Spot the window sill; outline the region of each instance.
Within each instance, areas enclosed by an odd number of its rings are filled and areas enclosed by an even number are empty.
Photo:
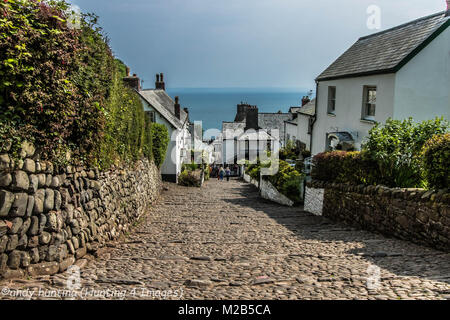
[[[336,114],[334,113],[328,112],[327,115],[332,117],[336,117]]]
[[[375,120],[367,119],[363,119],[365,118],[359,120],[362,121],[360,122],[371,124],[376,124],[376,121]]]

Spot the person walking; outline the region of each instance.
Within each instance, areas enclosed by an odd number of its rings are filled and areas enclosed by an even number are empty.
[[[224,167],[221,167],[219,173],[219,177],[220,181],[223,181],[225,172],[223,168]]]
[[[228,166],[225,171],[226,175],[227,182],[230,180],[231,172],[230,168]]]

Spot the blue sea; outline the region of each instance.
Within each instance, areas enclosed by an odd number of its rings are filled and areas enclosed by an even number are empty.
[[[166,90],[171,97],[179,96],[182,108],[189,107],[190,121],[202,121],[204,130],[213,129],[222,130],[222,121],[233,121],[236,114],[237,104],[242,102],[258,106],[260,112],[265,112],[269,113],[281,111],[285,113],[292,106],[297,106],[301,105],[301,98],[307,94],[306,90],[284,89],[276,89],[272,88],[268,89],[247,89],[239,88],[235,89],[223,88],[204,88],[175,88]]]

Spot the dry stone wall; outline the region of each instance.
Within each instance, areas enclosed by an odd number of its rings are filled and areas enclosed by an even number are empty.
[[[336,221],[341,221],[361,228],[421,244],[427,245],[450,253],[450,194],[448,190],[429,191],[422,189],[411,189],[389,188],[382,186],[357,186],[314,181],[307,184],[309,188],[324,189],[322,215]]]
[[[7,278],[29,275],[51,274],[64,271],[78,259],[101,248],[109,241],[115,239],[128,230],[132,225],[149,207],[158,196],[162,186],[159,169],[147,160],[139,161],[132,166],[117,168],[102,172],[97,169],[70,166],[58,167],[50,162],[40,161],[32,144],[24,144],[17,159],[13,160],[10,153],[0,154],[0,277]]]

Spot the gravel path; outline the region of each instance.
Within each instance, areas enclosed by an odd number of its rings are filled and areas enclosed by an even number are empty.
[[[89,257],[78,262],[81,267],[81,289],[75,298],[136,299],[251,299],[450,299],[450,255],[425,247],[337,224],[294,208],[283,207],[261,199],[253,186],[234,180],[227,183],[211,180],[202,188],[188,188],[168,184],[161,198],[148,215],[125,240],[111,244],[96,257]],[[1,299],[10,299],[19,294],[28,299],[33,291],[33,298],[71,298],[66,286],[69,273],[24,280],[0,281]]]

